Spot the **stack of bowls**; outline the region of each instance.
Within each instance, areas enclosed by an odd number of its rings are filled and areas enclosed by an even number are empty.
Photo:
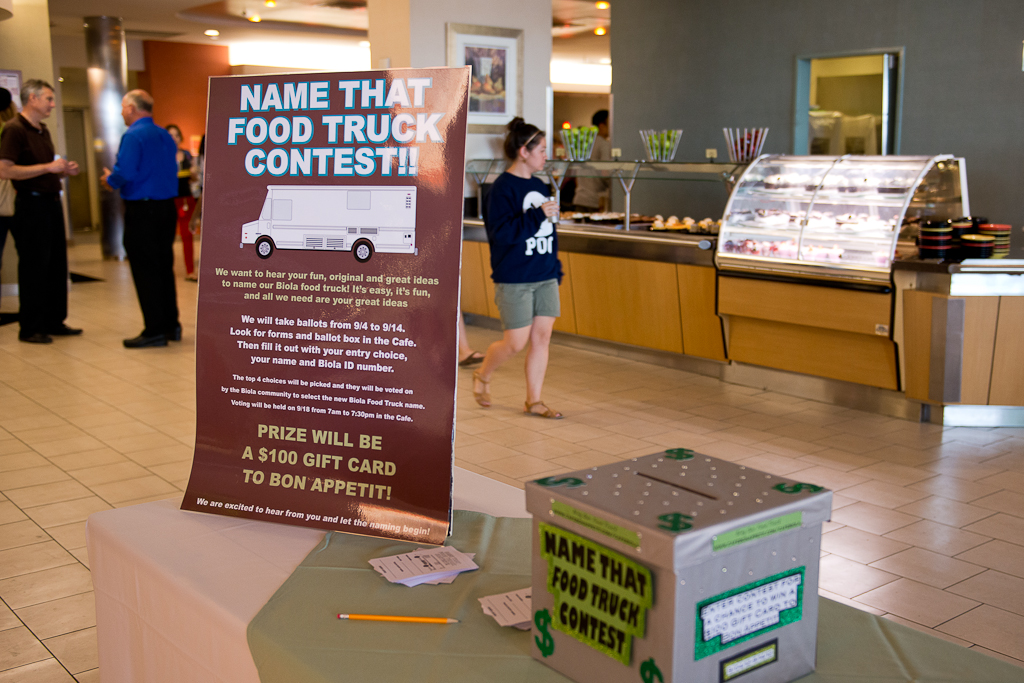
[[[979,234],[992,237],[994,241],[994,245],[992,258],[1005,258],[1009,255],[1011,234],[1012,226],[1005,224],[996,224],[987,223],[979,225]]]
[[[983,259],[992,258],[994,251],[995,239],[988,235],[968,234],[961,237],[961,253],[964,259]]]
[[[960,252],[961,243],[961,239],[963,235],[976,232],[973,222],[971,217],[960,217],[951,221],[952,234],[954,249],[949,260],[958,261],[963,258]]]
[[[954,248],[953,235],[953,229],[948,221],[929,220],[922,222],[918,238],[919,258],[926,259],[950,260]]]

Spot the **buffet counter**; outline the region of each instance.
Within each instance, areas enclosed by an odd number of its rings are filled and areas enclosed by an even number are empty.
[[[721,320],[715,310],[714,236],[652,232],[647,230],[625,230],[564,222],[558,227],[559,249],[564,275],[560,290],[563,313],[554,326],[557,331],[612,342],[719,361],[726,361]],[[490,254],[482,221],[467,218],[464,222],[462,289],[462,310],[467,313],[498,319],[490,266]]]

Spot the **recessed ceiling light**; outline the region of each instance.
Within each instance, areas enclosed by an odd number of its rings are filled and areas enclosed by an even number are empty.
[[[371,47],[371,43],[369,41],[365,40],[358,43],[359,47],[363,48],[367,48]]]
[[[266,7],[271,7],[271,8],[276,6],[276,4],[275,0],[265,0],[265,3],[264,3]]]
[[[607,29],[603,27],[598,27],[594,29],[594,34],[599,36],[603,36],[607,33]]]
[[[216,37],[220,35],[219,31],[215,29],[209,29],[205,31],[204,30],[204,35],[211,37]]]
[[[254,14],[248,18],[250,22],[257,23],[261,22],[261,18],[258,14]]]
[[[612,62],[611,58],[607,57],[606,57],[599,59],[599,63],[604,65],[608,65],[612,63]]]
[[[605,10],[610,8],[610,3],[605,1],[600,1],[595,3],[596,8],[600,10]]]

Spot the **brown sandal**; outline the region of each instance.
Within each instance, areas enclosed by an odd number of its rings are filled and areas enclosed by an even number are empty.
[[[525,404],[525,409],[524,411],[526,414],[550,419],[562,419],[564,416],[560,413],[551,409],[542,401],[531,403],[527,401]],[[541,406],[544,410],[541,412],[537,412],[532,409],[537,406]]]
[[[473,390],[474,398],[479,405],[486,408],[491,406],[491,397],[489,388],[490,382],[483,380],[478,371],[473,371],[473,382],[474,380]],[[476,390],[476,382],[480,382],[482,388],[481,392]]]

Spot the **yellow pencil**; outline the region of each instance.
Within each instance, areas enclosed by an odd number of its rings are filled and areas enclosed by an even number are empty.
[[[423,623],[438,624],[449,624],[458,623],[458,619],[431,617],[400,616],[384,615],[356,614],[338,614],[338,619],[351,620],[382,621],[391,622]]]

